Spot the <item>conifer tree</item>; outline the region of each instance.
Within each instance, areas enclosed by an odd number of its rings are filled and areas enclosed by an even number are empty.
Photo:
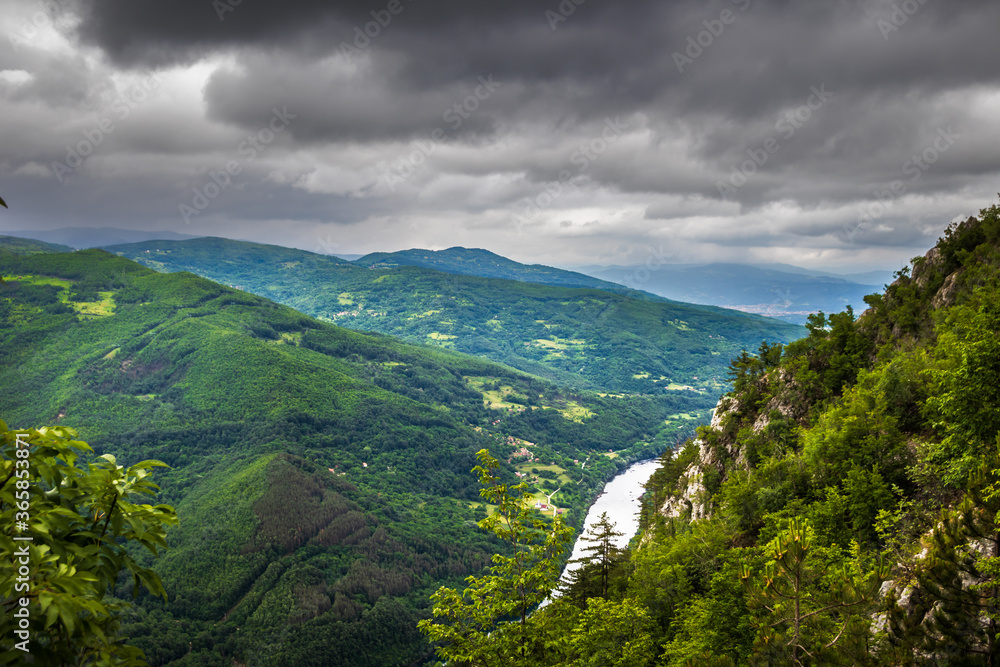
[[[760,577],[754,577],[749,563],[743,562],[740,573],[752,605],[759,609],[756,657],[759,664],[789,664],[799,666],[819,664],[835,664],[842,660],[850,665],[867,658],[868,620],[864,614],[874,606],[882,579],[887,575],[881,563],[866,568],[858,544],[853,541],[850,558],[837,558],[837,553],[818,553],[812,528],[805,519],[796,518],[766,547],[769,559]]]
[[[918,562],[915,572],[916,578],[907,607],[903,608],[894,594],[890,600],[889,637],[891,643],[905,654],[930,656],[935,663],[983,665],[1000,665],[1000,598],[1000,527],[997,522],[1000,509],[1000,484],[996,472],[984,467],[973,475],[964,499],[956,510],[945,511],[931,537],[925,557]]]
[[[490,531],[507,544],[509,555],[495,554],[489,575],[467,577],[467,588],[463,591],[442,587],[432,596],[434,618],[421,621],[418,626],[432,641],[442,642],[436,652],[445,660],[485,667],[535,664],[531,657],[532,630],[528,614],[547,598],[558,582],[562,558],[571,545],[572,531],[558,515],[549,524],[528,506],[523,496],[528,484],[522,482],[510,487],[499,479],[499,462],[485,449],[476,453],[480,464],[473,469],[482,485],[481,496],[497,510],[477,525]]]
[[[608,595],[610,574],[614,563],[624,552],[615,543],[616,538],[625,534],[615,530],[615,524],[609,520],[606,512],[602,512],[598,521],[587,534],[581,536],[581,540],[590,545],[583,547],[583,552],[590,554],[580,559],[584,566],[581,571],[589,566],[594,566],[599,576],[599,596],[606,599]]]

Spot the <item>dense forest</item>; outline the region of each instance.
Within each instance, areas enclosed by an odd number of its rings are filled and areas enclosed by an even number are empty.
[[[430,614],[430,593],[480,571],[504,545],[475,526],[496,509],[481,498],[472,470],[478,450],[488,448],[500,459],[499,476],[508,481],[523,480],[536,496],[563,487],[557,499],[567,525],[577,526],[606,479],[632,461],[655,456],[688,434],[701,401],[692,391],[661,396],[609,395],[571,390],[492,362],[435,347],[406,344],[390,337],[341,329],[262,298],[186,273],[161,274],[101,250],[59,253],[44,245],[10,241],[11,250],[0,250],[0,418],[12,429],[68,425],[94,449],[90,459],[112,454],[123,467],[154,459],[171,467],[156,470],[156,502],[175,507],[178,524],[166,528],[166,550],[157,558],[141,547],[129,550],[138,567],[151,568],[162,581],[166,600],[142,590],[133,608],[121,612],[121,633],[154,664],[301,664],[396,665],[430,657],[431,649],[415,625]],[[113,604],[131,599],[132,583],[121,577],[106,598]]]
[[[560,665],[997,665],[1000,615],[1000,452],[1000,207],[995,206],[948,228],[936,247],[898,272],[884,294],[868,296],[866,312],[812,315],[807,337],[787,345],[766,344],[731,361],[732,390],[721,399],[711,424],[675,451],[665,453],[644,497],[643,530],[630,551],[596,551],[565,596],[530,617],[528,629],[517,629],[518,644],[504,655],[505,664]],[[476,651],[472,664],[495,664]],[[496,628],[498,647],[508,629]]]
[[[318,664],[631,665],[990,665],[998,658],[1000,547],[1000,341],[1000,206],[948,228],[936,247],[898,272],[884,294],[867,296],[867,311],[812,315],[800,340],[761,342],[729,359],[728,386],[711,420],[685,441],[687,419],[699,406],[688,393],[612,394],[574,390],[479,358],[336,327],[261,298],[184,273],[160,274],[104,251],[53,253],[38,247],[0,253],[3,417],[10,425],[73,424],[98,454],[114,452],[124,464],[159,458],[172,467],[157,473],[157,501],[176,506],[178,525],[165,528],[167,549],[157,558],[136,548],[128,556],[160,577],[167,600],[145,592],[121,612],[121,633],[154,664]],[[587,559],[554,602],[530,612],[547,593],[566,555],[569,533],[606,479],[630,461],[664,451],[643,499],[642,530],[627,550],[610,546],[616,527],[605,521],[587,536]],[[564,515],[551,519],[529,510],[532,499],[561,485]],[[108,595],[112,602],[129,599],[132,586],[121,580]]]
[[[213,238],[177,242],[155,241],[108,248],[160,271],[187,271],[264,296],[318,318],[354,329],[378,332],[480,356],[571,387],[617,393],[626,392],[668,396],[687,393],[699,398],[707,411],[726,387],[725,371],[728,360],[747,347],[754,348],[764,339],[787,342],[806,334],[803,327],[714,307],[682,304],[633,291],[623,294],[592,288],[574,288],[471,275],[456,275],[418,266],[355,265],[333,257],[284,248]],[[449,253],[450,267],[459,257],[467,259],[466,269],[495,273],[490,267],[482,269],[478,250]],[[530,279],[534,274],[521,271],[516,275]]]

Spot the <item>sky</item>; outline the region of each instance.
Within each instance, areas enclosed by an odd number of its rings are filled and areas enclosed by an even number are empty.
[[[102,226],[230,237],[336,254],[461,246],[485,248],[517,260],[562,266],[706,261],[777,262],[844,272],[898,268],[933,245],[947,225],[997,202],[1000,181],[1000,4],[993,0],[642,0],[611,2],[595,0],[387,0],[320,2],[308,0],[4,0],[0,30],[0,191],[11,209],[0,213],[0,231]]]

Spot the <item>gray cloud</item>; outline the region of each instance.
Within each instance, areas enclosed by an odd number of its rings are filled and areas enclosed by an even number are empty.
[[[995,38],[1000,6],[985,0],[848,0],[832,3],[750,0],[598,3],[417,1],[240,3],[219,17],[216,4],[202,0],[64,0],[49,29],[26,39],[21,26],[41,4],[17,0],[2,26],[11,39],[0,40],[2,67],[28,74],[0,78],[0,174],[30,206],[12,215],[11,226],[64,224],[185,225],[177,211],[213,173],[240,156],[237,146],[264,127],[276,107],[296,118],[198,217],[218,235],[269,237],[279,225],[294,227],[306,246],[336,224],[345,243],[368,244],[364,229],[419,246],[451,245],[455,228],[500,252],[536,253],[520,234],[529,229],[533,242],[585,261],[619,247],[626,256],[666,235],[702,255],[742,245],[789,260],[821,253],[831,264],[880,253],[896,258],[927,242],[954,216],[974,212],[998,191],[1000,157],[992,148],[1000,137],[1000,41]],[[114,97],[128,94],[148,67],[164,82],[110,132],[83,165],[60,183],[53,167],[112,111]],[[892,209],[846,241],[843,232],[895,181],[904,187],[892,196]],[[610,141],[601,132],[617,118],[628,128]],[[475,97],[482,77],[500,83],[487,97]],[[810,108],[817,90],[833,92],[830,98]],[[940,131],[957,138],[941,151]],[[533,206],[532,219],[515,223],[516,216]]]

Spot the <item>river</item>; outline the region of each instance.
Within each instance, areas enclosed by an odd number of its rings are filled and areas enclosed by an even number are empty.
[[[617,539],[619,548],[625,548],[638,529],[639,522],[640,498],[644,490],[643,486],[660,464],[655,460],[646,460],[633,464],[606,484],[602,493],[589,510],[580,536],[586,534],[599,519],[602,513],[606,512],[611,523],[615,524],[615,529],[624,534]],[[570,560],[576,560],[584,555],[583,548],[588,545],[577,537]],[[568,581],[568,575],[579,567],[579,563],[569,562],[563,572],[562,581]]]

